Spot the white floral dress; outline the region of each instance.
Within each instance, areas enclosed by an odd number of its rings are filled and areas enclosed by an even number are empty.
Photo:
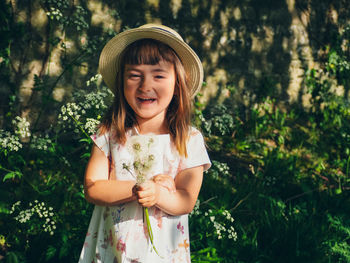
[[[159,254],[154,251],[147,235],[147,228],[143,218],[143,208],[135,201],[113,206],[95,206],[80,257],[79,263],[94,263],[101,262],[105,263],[138,262],[146,263],[177,262],[190,262],[190,248],[188,222],[188,215],[172,216],[155,207],[149,208],[150,220],[154,238],[154,244]],[[155,165],[152,169],[153,175],[160,174],[168,174],[174,178],[181,170],[203,165],[206,171],[210,166],[210,161],[207,153],[202,135],[197,129],[192,128],[190,138],[187,145],[188,158],[180,156],[170,138],[170,134],[156,135],[152,137],[156,138]],[[133,162],[133,157],[127,144],[123,145],[112,142],[107,133],[101,136],[97,135],[92,136],[93,142],[108,156],[112,156],[117,180],[135,180],[132,174],[126,170],[124,164]],[[128,141],[136,133],[131,129],[127,134]]]

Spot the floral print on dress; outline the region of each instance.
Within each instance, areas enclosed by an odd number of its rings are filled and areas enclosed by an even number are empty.
[[[131,263],[143,262],[162,263],[174,262],[178,263],[185,262],[190,262],[190,245],[188,227],[188,215],[172,216],[155,207],[149,208],[150,220],[152,227],[154,238],[155,246],[162,257],[159,257],[154,251],[147,237],[148,233],[145,227],[142,207],[135,201],[109,207],[95,206],[84,243],[80,258],[79,263],[89,263],[93,262],[116,263],[124,262]],[[203,165],[205,170],[209,168],[210,162],[201,133],[197,130],[193,128],[190,134],[190,138],[187,144],[188,158],[179,155],[174,144],[172,142],[169,134],[157,135],[155,137],[161,146],[156,154],[156,160],[159,160],[154,175],[161,174],[167,174],[175,178],[176,174],[184,169],[194,167],[199,165]],[[112,156],[113,163],[115,164],[113,175],[118,180],[134,180],[123,168],[121,164],[124,162],[132,162],[132,158],[125,147],[114,142],[110,138],[108,132],[107,134],[91,136],[95,143],[107,156]],[[131,129],[127,134],[127,139],[135,135]]]
[[[121,240],[123,239],[119,239],[117,244],[116,247],[117,250],[123,252],[125,252],[126,246],[126,244]]]
[[[181,225],[181,222],[179,222],[177,226],[177,228],[183,235],[184,233],[184,226]]]
[[[113,219],[114,223],[115,224],[119,222],[120,222],[121,218],[122,218],[122,214],[125,208],[126,207],[122,204],[123,205],[120,205],[118,209],[112,210],[111,214]]]
[[[157,226],[160,228],[162,228],[162,224],[163,220],[162,219],[164,214],[160,209],[156,208],[154,213],[154,217],[157,221]]]

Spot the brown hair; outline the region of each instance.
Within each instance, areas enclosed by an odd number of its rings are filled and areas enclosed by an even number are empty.
[[[120,66],[121,70],[117,72],[116,81],[115,97],[112,105],[106,114],[100,126],[101,134],[112,130],[114,139],[119,143],[124,144],[126,141],[126,131],[137,124],[134,112],[127,102],[124,96],[123,79],[124,68],[125,64],[134,65],[144,64],[155,65],[164,60],[174,65],[175,75],[176,79],[175,86],[174,95],[167,109],[166,118],[170,135],[180,155],[187,156],[186,144],[189,136],[190,124],[190,114],[191,110],[190,93],[187,84],[186,72],[181,61],[173,49],[167,45],[159,41],[151,39],[141,39],[129,45],[123,53]]]

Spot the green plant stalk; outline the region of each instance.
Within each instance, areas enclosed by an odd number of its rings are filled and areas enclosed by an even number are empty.
[[[92,139],[90,137],[85,130],[83,129],[78,121],[78,120],[75,119],[72,115],[68,114],[74,121],[78,127],[86,137],[90,140]]]
[[[0,169],[9,173],[16,173],[16,171],[10,170],[0,165]]]
[[[163,258],[164,257],[160,256],[154,244],[153,239],[153,233],[150,221],[148,209],[147,207],[144,207],[144,211],[146,222],[148,234],[150,240],[153,248],[156,253],[159,257]]]

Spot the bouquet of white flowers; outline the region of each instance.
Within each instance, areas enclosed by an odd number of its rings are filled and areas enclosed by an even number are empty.
[[[125,169],[135,177],[136,181],[136,186],[139,186],[148,180],[154,175],[153,172],[155,160],[155,155],[151,153],[156,147],[155,141],[155,137],[151,135],[138,135],[130,137],[127,143],[128,150],[134,155],[134,160],[132,164],[123,163],[123,169]],[[153,234],[150,222],[148,208],[144,207],[143,209],[147,227],[148,234],[153,248],[159,257],[160,256],[157,250],[154,245],[153,238]]]

